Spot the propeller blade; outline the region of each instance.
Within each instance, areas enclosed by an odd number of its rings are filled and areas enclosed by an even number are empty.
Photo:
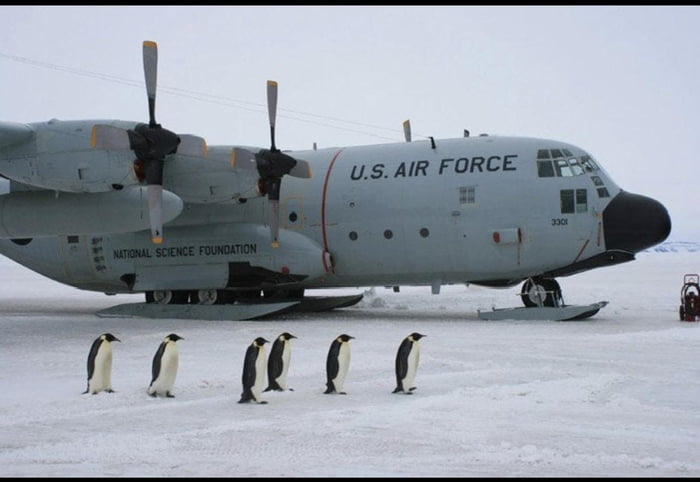
[[[143,62],[147,94],[148,98],[149,116],[149,126],[153,127],[157,125],[155,117],[156,86],[157,84],[157,67],[158,59],[157,46],[156,42],[150,41],[143,41]]]
[[[162,185],[156,184],[148,184],[149,219],[151,228],[151,239],[154,244],[161,244],[163,239],[162,234]]]
[[[403,127],[405,140],[406,142],[410,142],[412,141],[411,130],[410,120],[405,120],[403,123]]]
[[[287,173],[291,176],[299,178],[312,178],[312,173],[310,165],[307,161],[302,160],[298,159],[294,159],[296,160],[296,165]]]
[[[93,125],[91,136],[91,147],[95,149],[116,150],[127,150],[131,149],[131,145],[128,133],[126,130],[108,125],[95,124],[97,125]]]
[[[276,178],[268,180],[266,188],[268,199],[270,204],[269,219],[271,234],[271,246],[275,248],[279,247],[278,234],[279,236],[279,199],[281,184],[281,178]]]
[[[277,100],[278,85],[276,81],[267,80],[267,98],[269,119],[271,134],[271,151],[276,151],[275,140],[275,124],[276,120]]]
[[[271,208],[269,216],[270,216],[269,220],[271,232],[271,239],[272,237],[271,246],[273,248],[278,248],[279,246],[278,235],[279,237],[279,200],[271,200],[270,203]]]

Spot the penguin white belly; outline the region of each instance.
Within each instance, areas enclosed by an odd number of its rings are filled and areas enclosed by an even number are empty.
[[[103,390],[112,390],[111,385],[112,357],[112,350],[109,343],[103,343],[100,347],[94,361],[94,370],[93,375],[90,381],[89,390],[90,393],[96,393]]]
[[[265,378],[266,362],[266,353],[263,347],[260,346],[258,355],[256,359],[255,366],[255,372],[256,374],[254,384],[251,388],[251,391],[256,401],[260,403],[260,396],[264,387]]]
[[[285,343],[284,349],[282,355],[282,371],[280,375],[276,380],[278,384],[283,390],[287,390],[287,374],[290,362],[291,352],[289,344]]]
[[[161,359],[160,371],[157,377],[154,381],[149,390],[149,394],[157,393],[158,394],[166,394],[172,391],[176,377],[179,360],[179,352],[175,343],[170,343],[166,348]]]
[[[332,381],[337,392],[342,392],[343,390],[345,378],[348,371],[349,366],[350,362],[350,348],[348,343],[343,343],[339,349],[338,358],[338,372],[336,376]]]
[[[404,378],[402,383],[404,391],[408,392],[413,386],[414,380],[416,375],[419,359],[419,348],[415,342],[413,347],[409,353],[407,360],[407,372]]]

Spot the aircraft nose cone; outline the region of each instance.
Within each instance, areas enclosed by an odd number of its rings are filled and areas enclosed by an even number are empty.
[[[635,253],[660,243],[667,238],[671,230],[671,221],[667,210],[660,202],[645,196],[622,191],[613,199],[603,212],[603,221],[606,250],[617,249]]]

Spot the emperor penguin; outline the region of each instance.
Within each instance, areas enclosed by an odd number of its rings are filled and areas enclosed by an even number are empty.
[[[112,361],[112,351],[111,342],[120,340],[110,333],[104,333],[93,341],[87,360],[87,390],[82,394],[90,393],[94,395],[103,390],[109,393],[113,392],[111,381]]]
[[[245,403],[250,401],[254,401],[260,404],[268,403],[259,399],[263,388],[265,377],[266,355],[264,344],[269,341],[259,336],[248,346],[245,357],[242,375],[243,392],[238,403]]]
[[[345,334],[341,334],[332,341],[328,354],[326,364],[327,380],[325,394],[337,393],[342,394],[346,394],[343,389],[345,378],[349,367],[350,359],[350,348],[349,341],[355,337]]]
[[[415,332],[404,338],[398,349],[396,357],[395,366],[397,385],[393,392],[394,393],[402,392],[410,395],[416,388],[413,384],[416,374],[419,362],[420,354],[420,339],[426,336]]]
[[[285,331],[277,337],[272,346],[268,360],[267,368],[268,380],[268,385],[265,391],[275,390],[276,391],[283,391],[287,389],[287,375],[289,367],[291,352],[290,340],[297,337]],[[289,390],[294,391],[290,387]]]
[[[178,368],[179,358],[179,350],[176,342],[183,338],[173,332],[165,337],[159,346],[154,356],[152,363],[152,379],[148,389],[148,394],[154,397],[159,395],[174,398],[172,392]]]

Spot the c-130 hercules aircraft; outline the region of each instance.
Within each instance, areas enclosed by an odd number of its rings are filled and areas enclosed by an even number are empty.
[[[0,121],[0,253],[37,272],[75,288],[108,293],[145,293],[146,305],[217,304],[254,304],[259,307],[251,318],[303,302],[306,289],[373,286],[425,285],[438,294],[442,284],[471,284],[505,288],[523,282],[521,297],[526,307],[555,306],[562,293],[555,278],[633,260],[638,252],[665,240],[672,225],[666,208],[654,199],[622,190],[590,154],[572,144],[546,139],[486,136],[410,142],[410,125],[404,124],[407,142],[290,152],[279,150],[275,144],[277,83],[268,81],[267,92],[271,147],[208,146],[202,137],[172,133],[155,121],[157,45],[147,40],[142,46],[149,114],[148,124],[115,120],[51,121],[25,124]],[[345,306],[351,301],[330,299],[321,309]]]

